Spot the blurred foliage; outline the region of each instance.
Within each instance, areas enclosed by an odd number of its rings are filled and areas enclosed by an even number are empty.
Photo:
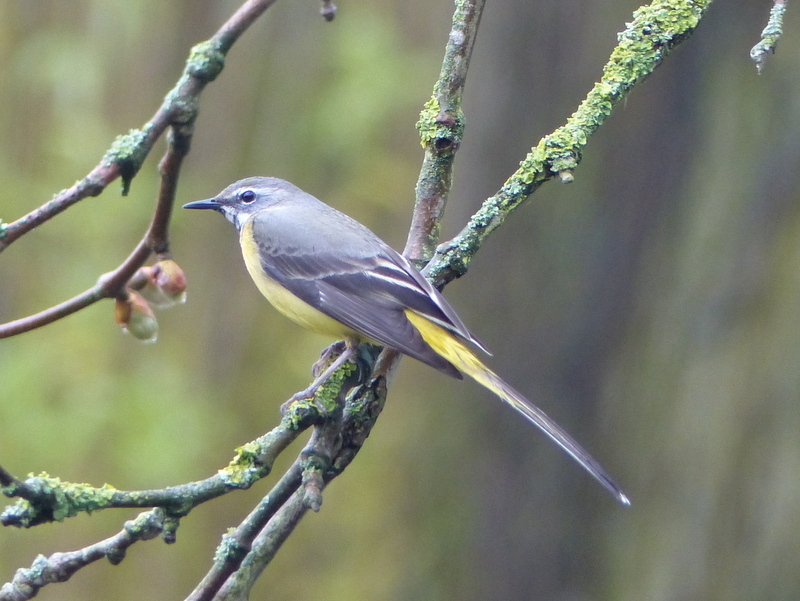
[[[800,587],[794,559],[800,552],[800,364],[800,219],[797,169],[800,134],[797,19],[790,9],[778,51],[759,78],[747,55],[767,20],[768,3],[716,2],[704,23],[611,118],[590,143],[572,186],[546,185],[479,254],[469,275],[446,291],[466,321],[496,354],[490,363],[579,438],[627,489],[635,505],[623,510],[539,435],[473,384],[453,382],[408,360],[400,370],[383,416],[358,460],[326,492],[322,512],[305,519],[253,593],[275,599],[797,599]],[[17,475],[43,470],[66,479],[131,488],[151,488],[204,477],[229,461],[234,448],[274,425],[280,403],[308,382],[310,365],[327,340],[298,330],[268,307],[247,278],[230,225],[218,217],[176,212],[172,252],[189,276],[189,303],[159,314],[162,338],[154,345],[137,344],[114,325],[112,302],[101,303],[56,324],[0,343],[0,463]],[[179,202],[210,196],[235,179],[256,174],[283,176],[369,225],[397,248],[403,245],[421,153],[414,123],[435,82],[450,22],[451,4],[406,0],[383,5],[354,0],[342,3],[335,22],[324,23],[315,4],[278,2],[231,51],[224,73],[204,92],[195,140],[182,177]],[[176,80],[191,45],[210,36],[238,4],[232,1],[42,1],[0,3],[0,218],[11,222],[90,171],[117,135],[143,124]],[[498,0],[487,5],[466,92],[467,126],[445,231],[451,235],[486,196],[496,190],[539,137],[561,124],[595,81],[636,1]],[[16,242],[0,258],[0,321],[21,317],[80,292],[123,260],[145,229],[158,185],[156,166],[161,144],[123,198],[115,185]],[[185,519],[174,547],[156,541],[136,546],[120,566],[94,565],[66,584],[46,587],[39,599],[182,599],[208,568],[220,534],[240,520],[270,484],[202,506]],[[28,531],[0,530],[0,582],[42,553],[74,549],[114,533],[135,512],[103,512]]]

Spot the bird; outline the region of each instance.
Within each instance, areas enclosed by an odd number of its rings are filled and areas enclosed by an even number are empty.
[[[305,328],[345,341],[345,351],[315,380],[320,383],[336,369],[354,357],[361,341],[395,349],[458,380],[467,374],[523,415],[566,452],[622,504],[630,505],[629,499],[602,466],[550,417],[486,366],[472,348],[489,354],[484,344],[470,332],[449,303],[409,260],[393,249],[365,226],[287,181],[278,178],[256,176],[235,181],[213,198],[186,203],[184,209],[208,209],[221,213],[236,227],[246,268],[259,290],[277,310]]]

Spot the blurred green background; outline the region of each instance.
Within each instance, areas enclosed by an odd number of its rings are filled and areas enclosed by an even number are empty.
[[[351,600],[795,600],[800,597],[800,253],[798,16],[790,6],[786,35],[761,78],[748,58],[772,3],[734,0],[715,3],[697,32],[621,105],[590,143],[573,185],[545,185],[482,250],[467,277],[447,287],[447,296],[494,354],[489,363],[571,432],[617,477],[634,502],[623,509],[537,432],[475,384],[456,382],[410,360],[403,362],[378,425],[356,462],[326,492],[322,511],[306,518],[257,585],[253,598]],[[0,463],[17,475],[43,471],[68,479],[129,489],[158,487],[206,477],[228,462],[234,448],[276,424],[279,403],[309,382],[309,367],[327,341],[284,320],[259,296],[244,270],[231,226],[218,216],[176,211],[172,251],[190,279],[189,304],[161,313],[158,344],[141,345],[119,332],[108,301],[45,328],[0,342]],[[438,73],[452,13],[451,2],[342,0],[334,23],[321,20],[316,2],[279,2],[232,48],[225,71],[203,94],[196,136],[180,182],[179,202],[208,197],[238,178],[258,174],[282,176],[364,222],[397,248],[403,248],[422,151],[413,125]],[[32,0],[0,3],[0,218],[11,222],[79,179],[97,163],[115,136],[147,121],[178,77],[191,45],[209,37],[238,5],[233,1]],[[467,126],[444,232],[453,235],[484,198],[496,190],[539,137],[563,123],[591,87],[637,1],[494,0],[486,8],[466,90]],[[144,231],[152,210],[161,142],[123,199],[116,184],[18,241],[0,256],[0,321],[18,318],[73,296],[122,261]],[[210,566],[215,545],[268,490],[271,480],[205,505],[185,518],[174,547],[155,541],[135,546],[120,567],[98,562],[65,584],[45,587],[39,599],[183,599]],[[0,529],[0,583],[41,554],[72,550],[114,533],[137,512],[108,511],[26,531]]]

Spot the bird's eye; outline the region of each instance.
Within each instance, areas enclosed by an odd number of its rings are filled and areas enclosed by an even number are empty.
[[[246,190],[241,192],[239,196],[240,201],[246,204],[252,203],[255,200],[256,196],[255,192],[252,190]]]

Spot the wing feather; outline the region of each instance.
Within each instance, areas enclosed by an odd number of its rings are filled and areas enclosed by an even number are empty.
[[[396,349],[454,377],[461,378],[461,374],[452,364],[437,353],[425,342],[417,329],[407,318],[404,312],[409,307],[461,337],[471,341],[475,340],[446,301],[411,264],[394,251],[377,253],[371,256],[345,257],[318,250],[311,254],[285,251],[277,252],[266,242],[259,245],[259,261],[267,274],[296,296],[323,313],[378,343]]]

